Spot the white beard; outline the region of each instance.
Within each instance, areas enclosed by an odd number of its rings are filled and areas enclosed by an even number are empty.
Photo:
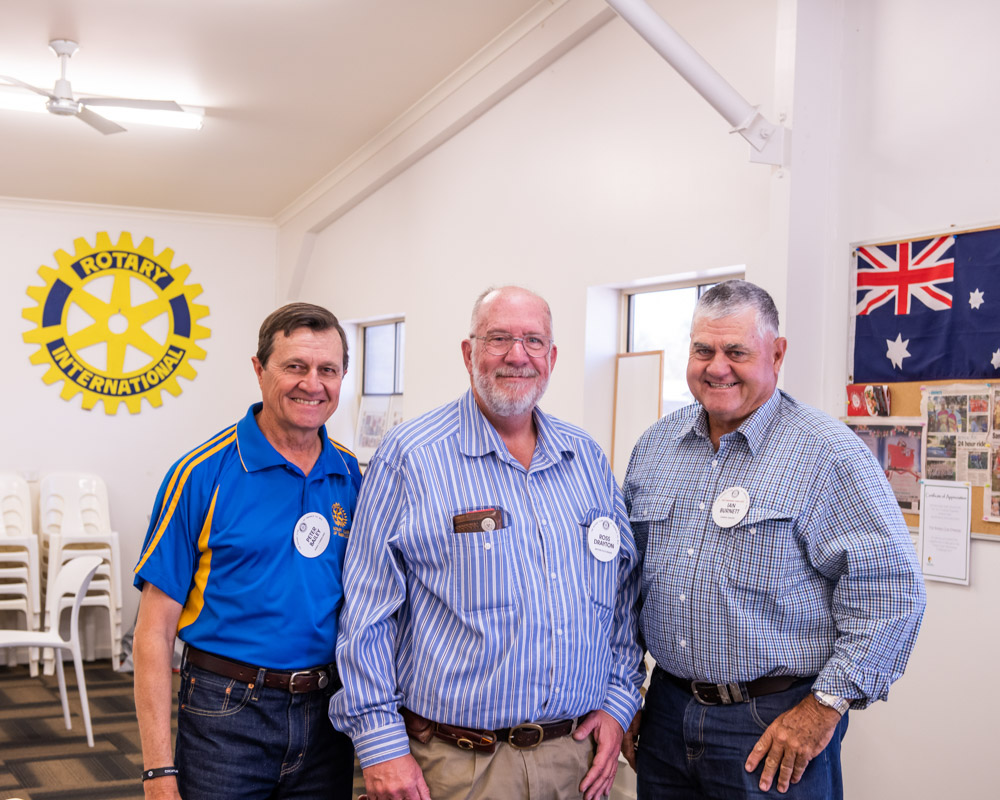
[[[519,392],[516,388],[508,392],[497,383],[497,374],[512,377],[534,377],[538,375],[538,371],[531,367],[521,368],[506,367],[495,370],[492,374],[481,370],[474,358],[472,364],[472,372],[473,382],[479,396],[491,412],[499,417],[511,417],[524,415],[532,410],[546,390],[548,380],[536,384],[531,391]]]

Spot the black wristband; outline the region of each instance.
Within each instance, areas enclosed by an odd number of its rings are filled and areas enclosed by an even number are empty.
[[[141,777],[143,782],[152,779],[169,776],[177,776],[179,773],[179,769],[174,766],[170,766],[151,769],[143,770]]]

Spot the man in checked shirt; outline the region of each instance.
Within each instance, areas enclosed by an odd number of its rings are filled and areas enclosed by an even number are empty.
[[[586,433],[536,408],[556,361],[550,309],[541,297],[515,286],[486,291],[474,305],[470,336],[460,344],[472,386],[462,398],[389,431],[366,473],[349,543],[344,577],[345,595],[337,653],[344,689],[331,699],[332,723],[352,737],[362,766],[369,800],[488,798],[550,800],[608,795],[614,780],[622,734],[640,704],[635,678],[641,665],[634,606],[638,593],[637,556],[620,492],[603,452]]]
[[[879,464],[857,436],[840,423],[775,389],[787,342],[778,335],[778,313],[768,292],[746,281],[726,281],[703,294],[694,311],[687,379],[696,402],[658,421],[638,440],[623,487],[637,546],[643,555],[640,630],[656,664],[643,710],[624,737],[623,752],[638,772],[638,798],[736,798],[765,796],[771,787],[796,798],[842,798],[840,745],[847,728],[847,708],[860,709],[887,696],[889,685],[902,674],[919,628],[925,602],[924,585],[905,523]]]

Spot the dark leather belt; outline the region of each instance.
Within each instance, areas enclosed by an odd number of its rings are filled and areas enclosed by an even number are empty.
[[[340,686],[335,664],[290,672],[265,670],[264,687],[288,691],[293,694],[306,693],[326,689],[334,690]],[[188,645],[185,651],[185,657],[190,664],[218,675],[252,685],[257,679],[260,668],[211,654]]]
[[[464,750],[474,750],[479,752],[494,753],[497,743],[505,743],[516,749],[532,749],[540,745],[542,741],[559,738],[570,734],[575,728],[577,720],[573,719],[542,723],[522,723],[513,727],[495,730],[467,728],[435,722],[422,717],[407,709],[401,709],[409,735],[424,743],[432,736]]]
[[[799,681],[815,679],[796,676],[782,676],[764,677],[748,682],[718,684],[714,683],[688,680],[671,674],[657,666],[654,670],[654,677],[658,674],[669,682],[693,695],[694,699],[704,705],[727,705],[737,703],[747,703],[753,698],[785,691]]]

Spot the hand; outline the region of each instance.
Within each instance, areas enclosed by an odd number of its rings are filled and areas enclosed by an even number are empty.
[[[624,757],[633,771],[637,771],[636,762],[636,754],[642,713],[641,709],[637,711],[624,735],[621,748],[621,752]]]
[[[759,784],[760,790],[769,791],[776,772],[778,776],[777,789],[780,794],[788,790],[790,783],[798,783],[810,761],[827,747],[841,718],[837,711],[819,704],[811,694],[795,706],[777,717],[756,743],[745,764],[746,772],[753,772],[763,758],[764,766]]]
[[[430,793],[419,766],[413,756],[409,754],[372,765],[363,770],[365,782],[366,794],[369,800],[430,800]]]
[[[580,790],[586,800],[593,800],[610,795],[611,788],[617,771],[619,754],[624,733],[620,724],[609,714],[601,710],[594,710],[585,716],[571,736],[580,742],[592,734],[596,745],[596,750],[594,759],[580,786]]]
[[[167,776],[150,780],[143,782],[144,797],[148,800],[181,800],[176,777],[172,776]]]

